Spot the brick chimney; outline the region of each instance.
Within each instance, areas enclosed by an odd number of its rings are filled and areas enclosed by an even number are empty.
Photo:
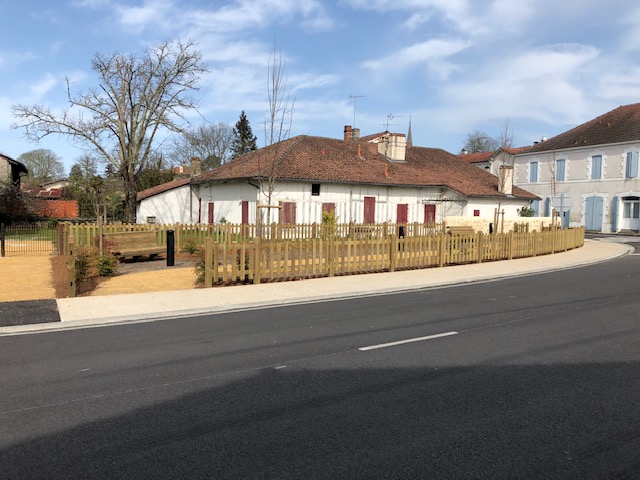
[[[345,125],[344,130],[344,140],[346,141],[350,141],[353,137],[353,130],[351,126],[349,125]]]
[[[191,160],[191,177],[197,176],[201,174],[202,173],[201,160],[199,157],[192,157]]]

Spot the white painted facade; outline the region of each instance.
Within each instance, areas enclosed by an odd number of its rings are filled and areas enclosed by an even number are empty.
[[[514,160],[514,184],[543,198],[538,207],[538,215],[549,215],[552,199],[563,194],[565,198],[569,198],[570,208],[563,205],[565,226],[585,226],[588,230],[601,231],[607,233],[640,229],[640,180],[637,175],[628,179],[627,166],[629,155],[637,157],[640,150],[640,141],[626,143],[580,147],[561,150],[515,155]],[[537,169],[537,180],[534,176]]]
[[[425,210],[431,210],[435,215],[435,221],[440,222],[447,216],[471,216],[493,217],[495,208],[504,209],[507,217],[518,215],[517,210],[529,204],[528,200],[506,197],[484,198],[466,197],[450,189],[435,187],[408,187],[323,183],[313,187],[309,182],[281,182],[277,183],[270,202],[264,191],[246,181],[223,183],[209,183],[185,185],[138,201],[137,218],[138,223],[154,222],[164,224],[179,223],[209,223],[211,211],[214,224],[223,221],[234,223],[242,223],[243,202],[246,202],[247,223],[252,224],[256,222],[256,206],[258,201],[263,205],[280,205],[286,202],[295,203],[295,223],[322,223],[323,205],[333,204],[337,223],[365,223],[365,200],[373,205],[374,223],[398,222],[398,205],[406,205],[408,222],[425,222]],[[272,209],[269,221],[278,222],[283,209]],[[261,209],[262,221],[267,221],[266,209]]]

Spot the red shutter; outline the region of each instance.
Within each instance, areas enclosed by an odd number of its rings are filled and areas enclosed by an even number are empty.
[[[436,217],[436,205],[432,204],[425,204],[424,207],[424,223],[426,224],[435,223]]]
[[[241,223],[246,226],[249,222],[249,202],[247,201],[242,201],[241,207],[242,211],[241,215],[242,215],[241,219]]]
[[[214,222],[214,204],[215,203],[211,202],[209,203],[208,204],[208,224],[213,224]]]
[[[401,224],[407,224],[408,222],[408,204],[398,204],[397,207],[397,218],[396,223]]]
[[[363,223],[368,224],[375,224],[375,197],[364,197],[364,216]]]
[[[322,213],[324,214],[325,212],[334,213],[335,215],[335,203],[322,203]]]
[[[280,214],[280,223],[287,224],[296,224],[296,202],[282,202],[282,208]]]

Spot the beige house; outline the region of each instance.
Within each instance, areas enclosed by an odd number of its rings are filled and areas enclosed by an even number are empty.
[[[560,212],[563,226],[584,226],[588,231],[609,232],[640,231],[640,181],[638,168],[640,147],[640,103],[619,107],[581,125],[535,145],[525,152],[514,155],[514,184],[541,197],[543,202],[534,202],[534,207],[540,215],[548,216],[552,208]]]

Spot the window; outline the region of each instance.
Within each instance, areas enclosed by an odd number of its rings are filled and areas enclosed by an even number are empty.
[[[591,179],[594,180],[601,179],[602,173],[602,155],[595,155],[591,157]]]
[[[638,177],[638,150],[633,152],[628,152],[626,159],[626,165],[625,178],[634,178]]]
[[[311,186],[311,192],[312,196],[316,196],[320,195],[320,184],[314,183]]]
[[[556,162],[556,181],[565,181],[565,159],[558,159]]]
[[[480,215],[480,210],[476,209],[474,209],[474,211],[473,216],[475,217],[479,217]]]
[[[532,162],[530,163],[529,176],[529,181],[530,183],[534,183],[538,181],[538,162]]]

